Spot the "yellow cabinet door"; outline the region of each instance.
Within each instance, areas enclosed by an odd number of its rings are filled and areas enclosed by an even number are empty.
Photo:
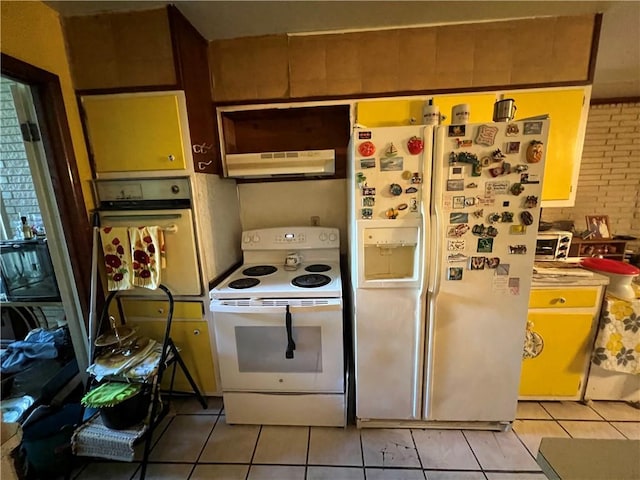
[[[171,337],[178,348],[181,356],[189,372],[202,393],[212,394],[216,392],[216,385],[208,326],[205,321],[180,320],[173,319]],[[138,326],[138,332],[159,342],[163,340],[166,322],[136,318],[130,322]],[[173,390],[190,392],[192,389],[179,366],[177,366]],[[162,387],[168,389],[170,382],[173,365],[163,375]]]
[[[542,202],[571,202],[570,204],[548,205],[549,206],[572,206],[575,195],[571,191],[578,186],[573,184],[575,171],[579,170],[586,117],[583,108],[588,101],[585,88],[530,92],[510,92],[504,93],[504,98],[514,98],[516,106],[516,120],[549,113],[550,122],[548,143],[545,148],[546,152],[545,169],[542,193]]]
[[[102,95],[96,96],[84,96],[82,100],[89,140],[95,167],[97,173],[115,172],[146,171],[181,170],[186,168],[180,104],[177,92],[157,94]]]
[[[428,100],[376,100],[372,101],[362,101],[357,103],[356,113],[357,123],[367,128],[394,126],[405,126],[414,124],[422,124],[422,109]],[[492,122],[493,107],[497,97],[495,93],[484,93],[482,94],[464,94],[440,95],[433,97],[433,104],[439,107],[441,115],[445,117],[441,124],[450,124],[452,107],[459,104],[470,104],[470,123]]]
[[[543,313],[529,313],[530,330],[538,335],[542,342],[542,349],[536,357],[523,359],[519,392],[519,396],[533,396],[574,397],[579,395],[582,380],[583,382],[589,347],[590,333],[593,315],[589,313],[562,313],[555,310]]]
[[[446,117],[440,124],[451,124],[451,114],[453,106],[461,104],[468,104],[470,107],[469,123],[484,123],[493,121],[493,110],[497,97],[496,93],[485,93],[483,94],[468,94],[438,95],[433,97],[433,103],[438,106],[441,114]]]

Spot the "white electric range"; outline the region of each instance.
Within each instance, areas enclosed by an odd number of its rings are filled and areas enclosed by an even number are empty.
[[[242,235],[243,264],[210,293],[226,419],[228,423],[323,426],[343,426],[346,422],[345,375],[343,337],[342,288],[340,268],[339,232],[336,228],[314,227],[283,227],[246,231]]]

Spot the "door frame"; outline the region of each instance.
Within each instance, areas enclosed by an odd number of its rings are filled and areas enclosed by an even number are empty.
[[[2,75],[30,86],[37,114],[48,171],[55,191],[56,204],[64,232],[64,237],[72,268],[71,277],[73,278],[86,328],[90,307],[89,303],[91,279],[92,237],[92,228],[85,205],[65,107],[59,76],[1,52],[0,67]]]

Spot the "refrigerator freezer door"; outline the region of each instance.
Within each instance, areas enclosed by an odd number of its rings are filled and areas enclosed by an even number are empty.
[[[366,419],[408,420],[420,418],[422,340],[421,323],[417,319],[423,318],[424,299],[416,289],[357,289],[355,298],[356,310],[354,322],[355,330],[356,415],[359,420]]]
[[[532,122],[519,122],[465,125],[463,131],[452,132],[453,127],[439,127],[436,133],[434,164],[434,200],[432,204],[432,223],[435,236],[430,290],[426,356],[424,417],[436,421],[480,421],[509,422],[515,418],[524,337],[539,215],[539,203],[549,120],[536,120]],[[535,158],[528,146],[541,142],[542,154]],[[481,164],[475,166],[474,157]]]

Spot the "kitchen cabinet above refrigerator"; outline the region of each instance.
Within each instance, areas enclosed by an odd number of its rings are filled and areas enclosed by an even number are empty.
[[[568,207],[574,205],[588,113],[591,90],[591,86],[578,86],[573,87],[548,88],[470,93],[437,94],[429,96],[368,100],[358,101],[356,108],[356,122],[369,128],[376,127],[408,125],[415,123],[422,124],[422,109],[426,102],[431,99],[434,105],[438,106],[443,117],[441,125],[451,124],[451,109],[453,105],[466,104],[470,105],[470,122],[492,122],[493,107],[495,100],[511,98],[515,100],[516,109],[514,121],[547,113],[550,119],[549,142],[547,153],[541,202],[542,207]]]

